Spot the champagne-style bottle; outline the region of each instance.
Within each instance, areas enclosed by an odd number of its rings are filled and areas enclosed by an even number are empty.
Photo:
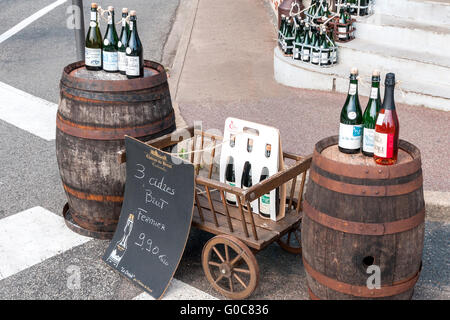
[[[303,50],[302,57],[302,61],[308,62],[310,61],[311,49],[309,46],[311,45],[311,28],[309,24],[310,23],[306,23],[305,40],[303,44]]]
[[[358,72],[357,68],[352,68],[350,78],[349,91],[344,105],[341,111],[339,133],[339,150],[344,153],[353,154],[359,152],[361,147],[362,121],[362,114],[358,94],[358,79],[357,81]]]
[[[293,29],[294,29],[293,25],[293,21],[288,21],[288,22],[286,34],[286,48],[285,53],[289,55],[293,53],[292,44],[293,46]]]
[[[331,30],[328,39],[328,45],[331,51],[330,52],[330,63],[335,64],[337,63],[337,50],[336,45],[334,41],[333,30]],[[331,48],[334,48],[332,51]]]
[[[246,190],[252,186],[252,172],[251,165],[247,160],[244,165],[244,167],[241,179],[241,188],[244,190]],[[244,203],[244,208],[247,209],[247,205],[245,204]]]
[[[103,70],[110,72],[118,72],[118,41],[119,41],[116,30],[115,25],[115,16],[114,9],[111,5],[108,8],[108,23],[105,35],[103,42]]]
[[[286,17],[283,13],[281,16],[281,18],[280,27],[278,37],[279,41],[279,45],[282,50],[283,47],[283,36],[285,32],[286,26]]]
[[[234,161],[232,157],[230,157],[228,162],[227,165],[225,175],[225,183],[231,186],[236,186],[235,172],[234,165]],[[234,205],[236,205],[237,198],[234,194],[227,192],[226,193],[226,199],[227,203]]]
[[[339,40],[344,40],[342,41],[348,40],[348,36],[347,31],[348,33],[348,28],[346,25],[348,21],[347,20],[347,16],[346,16],[344,7],[341,7],[340,10],[339,24],[338,27],[338,36]]]
[[[320,64],[323,65],[329,65],[330,63],[330,55],[328,41],[326,35],[326,31],[325,27],[322,29],[320,29],[320,40],[319,44],[320,52]]]
[[[130,32],[129,25],[126,20],[126,19],[128,15],[128,10],[127,8],[123,8],[122,13],[122,28],[118,44],[118,68],[120,73],[124,75],[126,74],[127,62],[126,51],[127,45],[128,47],[129,34]]]
[[[137,29],[137,24],[136,11],[132,10],[130,13],[130,36],[128,44],[126,51],[127,61],[127,65],[126,74],[129,79],[142,77],[144,76],[143,53],[143,49],[141,41],[140,41]]]
[[[293,54],[293,58],[296,60],[300,60],[301,58],[302,37],[303,31],[301,28],[302,27],[300,25],[297,30],[295,39],[294,43]]]
[[[395,74],[391,73],[387,73],[385,80],[385,94],[383,103],[377,117],[374,138],[374,158],[376,163],[382,165],[392,165],[396,163],[398,154],[399,132],[399,123],[394,100],[395,78]]]
[[[102,36],[99,28],[98,21],[98,11],[97,13],[98,6],[96,2],[91,4],[90,18],[90,22],[85,43],[85,61],[86,69],[90,70],[97,71],[102,69]]]
[[[271,204],[271,193],[269,192],[260,197],[258,201],[259,209],[259,213],[262,217],[266,218],[270,218]],[[279,189],[278,187],[275,191],[275,205],[276,215],[278,215],[279,211]],[[269,171],[267,167],[263,167],[260,178],[260,183],[269,177]]]
[[[318,65],[320,60],[319,41],[319,36],[316,29],[314,29],[312,35],[311,41],[311,45],[313,46],[312,50],[311,63]]]
[[[366,156],[373,157],[374,153],[374,139],[376,120],[379,111],[381,106],[380,87],[380,72],[377,70],[375,70],[372,75],[372,83],[370,95],[368,103],[363,115],[363,138],[362,153]]]

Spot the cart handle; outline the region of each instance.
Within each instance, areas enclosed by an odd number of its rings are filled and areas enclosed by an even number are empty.
[[[259,198],[263,195],[295,178],[302,173],[307,171],[310,167],[312,159],[312,155],[309,155],[302,160],[297,162],[294,166],[284,171],[281,171],[264,180],[257,185],[255,185],[244,191],[244,201],[253,201]]]

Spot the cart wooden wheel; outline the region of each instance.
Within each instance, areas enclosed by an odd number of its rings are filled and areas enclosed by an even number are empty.
[[[227,235],[218,235],[209,240],[204,246],[202,254],[202,263],[203,269],[208,280],[215,289],[223,295],[232,299],[244,299],[251,295],[256,288],[259,282],[259,267],[256,258],[247,245],[235,237]]]
[[[285,235],[280,238],[277,242],[283,250],[293,254],[301,254],[302,252],[301,237],[301,220],[298,224],[288,231]]]

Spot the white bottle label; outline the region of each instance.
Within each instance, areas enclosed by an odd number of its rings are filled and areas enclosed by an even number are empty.
[[[339,37],[341,39],[345,38],[348,36],[345,33],[347,32],[347,28],[345,27],[338,27]]]
[[[380,127],[383,123],[385,115],[384,113],[379,113],[377,117],[376,125],[380,125]]]
[[[300,57],[300,52],[299,48],[295,47],[294,48],[293,54],[295,59],[299,59]]]
[[[90,17],[90,21],[94,21],[95,23],[97,20],[97,13],[95,12],[91,12]]]
[[[328,52],[322,52],[321,55],[321,64],[327,64],[328,62],[329,56]]]
[[[112,20],[112,15],[110,14],[108,14],[108,24],[112,24],[113,23]]]
[[[372,129],[364,128],[363,133],[363,151],[370,153],[373,153],[374,151],[374,139],[375,129]]]
[[[377,132],[375,132],[374,137],[374,154],[379,157],[386,158],[387,156],[387,146],[388,134],[381,133]]]
[[[236,195],[232,194],[233,193],[226,192],[226,200],[230,201],[231,202],[235,202],[236,204],[237,200]],[[226,181],[226,184],[231,185],[229,186],[235,187],[235,183],[233,182]]]
[[[85,48],[85,64],[88,66],[97,67],[101,67],[102,63],[102,50],[100,49]]]
[[[140,64],[139,57],[131,56],[127,56],[127,63],[126,74],[132,76],[139,76],[140,74]]]
[[[377,99],[378,95],[378,88],[371,88],[371,91],[370,98],[375,99]]]
[[[312,61],[313,63],[317,63],[318,65],[320,58],[320,54],[319,52],[315,52],[313,51],[312,57]]]
[[[348,94],[351,95],[355,95],[357,90],[357,85],[353,83],[350,83],[349,91]]]
[[[361,143],[362,125],[348,125],[340,123],[339,132],[339,146],[345,149],[357,149],[361,147]]]
[[[103,51],[103,69],[107,71],[117,71],[118,69],[118,52],[111,52]]]
[[[133,21],[130,21],[129,23],[130,31],[134,30],[133,29]]]
[[[118,67],[119,71],[121,71],[126,72],[127,66],[127,60],[126,53],[122,52],[118,52]]]
[[[266,215],[270,215],[270,193],[266,194],[265,194],[259,198],[259,212],[262,214]]]

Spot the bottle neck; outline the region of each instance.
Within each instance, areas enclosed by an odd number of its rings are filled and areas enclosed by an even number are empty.
[[[395,85],[386,85],[385,89],[385,93],[383,102],[382,109],[389,110],[395,110],[394,91]]]
[[[110,12],[108,15],[108,25],[114,25],[114,19],[115,21],[114,16],[114,12]]]
[[[97,13],[98,15],[96,8],[95,10],[91,9],[90,21],[93,22],[97,23]]]
[[[348,95],[355,96],[357,94],[358,90],[358,83],[357,76],[355,75],[351,75],[350,80]]]
[[[137,32],[137,23],[136,19],[130,19],[129,26],[130,26],[130,30],[133,34],[133,32]]]
[[[373,76],[372,81],[372,88],[379,88],[380,86],[380,79],[378,78],[374,78]]]

